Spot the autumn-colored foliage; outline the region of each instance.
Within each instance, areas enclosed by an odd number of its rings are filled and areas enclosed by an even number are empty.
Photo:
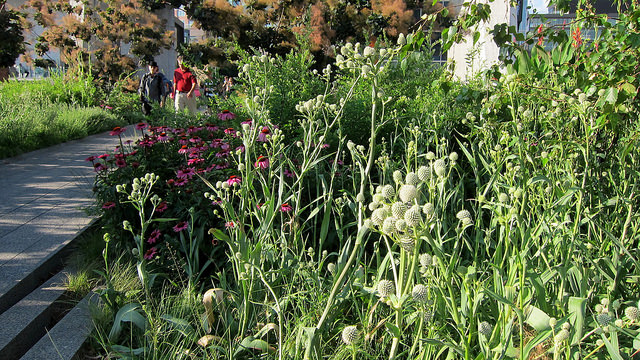
[[[164,31],[164,21],[145,7],[141,0],[109,0],[100,2],[98,6],[92,8],[83,2],[71,2],[67,0],[28,0],[23,7],[33,9],[33,21],[45,28],[34,47],[40,56],[51,48],[59,48],[62,60],[73,69],[78,68],[91,69],[93,77],[110,84],[136,69],[138,60],[147,60],[158,54],[162,48],[171,48],[173,32]],[[128,47],[128,51],[122,51],[124,47]]]

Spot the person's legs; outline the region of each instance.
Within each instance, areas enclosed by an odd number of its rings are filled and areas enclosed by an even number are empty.
[[[185,108],[186,104],[187,94],[178,92],[176,92],[175,97],[175,111],[178,112],[182,111]]]
[[[196,114],[197,112],[197,106],[196,97],[194,96],[190,97],[192,98],[187,98],[186,103],[186,105],[188,109],[191,114]]]

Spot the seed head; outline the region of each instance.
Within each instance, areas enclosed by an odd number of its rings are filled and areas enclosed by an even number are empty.
[[[432,203],[427,203],[423,206],[422,210],[428,219],[429,218],[434,215],[434,207]]]
[[[355,325],[351,325],[344,328],[342,332],[342,338],[343,342],[347,345],[351,345],[356,343],[358,341],[359,337],[359,331],[358,331],[356,326]]]
[[[570,334],[568,330],[562,329],[555,335],[554,340],[554,341],[556,345],[561,343],[569,338]]]
[[[433,259],[431,255],[424,253],[420,255],[419,260],[420,264],[424,267],[428,267],[432,265],[433,263]]]
[[[433,152],[429,151],[426,155],[427,160],[434,160],[435,158],[435,154]]]
[[[363,193],[359,193],[356,197],[356,201],[360,203],[363,203],[365,200],[365,195]]]
[[[385,185],[382,190],[382,195],[383,195],[385,199],[389,200],[395,196],[395,188],[391,185]]]
[[[597,323],[603,326],[605,326],[609,324],[613,319],[609,313],[601,313],[596,316]]]
[[[505,193],[500,193],[498,197],[499,202],[501,203],[505,203],[509,202],[509,195],[508,195]]]
[[[446,173],[446,165],[443,159],[438,159],[434,162],[433,167],[434,171],[438,177],[444,177]]]
[[[395,289],[395,287],[392,281],[388,280],[384,279],[386,280],[382,280],[378,283],[377,288],[378,294],[382,297],[386,297],[394,293]]]
[[[416,284],[418,285],[415,285],[411,293],[414,300],[415,301],[422,304],[426,303],[428,299],[428,288],[424,285],[420,284]]]
[[[416,199],[417,195],[417,188],[413,185],[402,185],[400,188],[399,195],[400,199],[404,202],[411,202]]]
[[[373,201],[376,202],[383,202],[385,198],[382,194],[382,188],[379,190],[381,190],[380,192],[373,195]]]
[[[418,226],[422,221],[421,211],[419,205],[415,205],[409,209],[405,214],[404,219],[409,227],[411,227]]]
[[[397,219],[392,216],[390,216],[385,219],[382,226],[382,230],[385,234],[390,235],[394,233],[396,229],[396,225]]]
[[[393,178],[395,183],[402,183],[403,177],[401,171],[397,170],[393,172]]]
[[[478,332],[487,338],[490,338],[493,331],[492,325],[487,322],[488,321],[482,321],[484,322],[480,322],[478,326]]]
[[[373,211],[377,209],[381,206],[381,203],[377,202],[373,201],[375,202],[371,202],[368,206],[369,210]]]
[[[402,218],[397,221],[396,222],[395,226],[397,231],[402,232],[406,230],[407,226],[406,221]]]
[[[399,219],[403,218],[407,210],[407,206],[403,203],[401,202],[397,202],[392,204],[391,209],[393,216]]]
[[[425,182],[429,180],[431,176],[431,171],[429,167],[425,166],[421,166],[418,170],[418,177],[421,181]]]
[[[385,207],[380,207],[373,211],[371,218],[373,224],[377,226],[381,226],[388,215],[387,209],[383,208]]]
[[[456,216],[457,218],[464,223],[467,221],[471,221],[472,218],[470,213],[468,210],[464,209],[460,211],[456,214]]]
[[[458,160],[458,154],[455,152],[451,152],[449,156],[450,161],[455,162]]]
[[[411,237],[407,237],[409,236],[405,237],[402,237],[400,240],[400,245],[405,251],[409,253],[413,252],[415,245],[415,240]]]
[[[419,178],[417,174],[413,172],[408,172],[405,179],[405,183],[409,185],[417,185],[419,182]]]
[[[640,318],[640,311],[637,307],[633,306],[630,306],[625,309],[625,315],[631,320],[635,322],[636,321]]]

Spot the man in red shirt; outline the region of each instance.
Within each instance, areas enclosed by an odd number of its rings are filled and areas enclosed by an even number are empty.
[[[173,83],[174,81],[175,96],[174,94],[176,112],[182,111],[186,108],[192,114],[196,112],[196,99],[193,93],[197,84],[197,80],[195,77],[187,67],[181,55],[177,59],[179,67],[174,72]]]

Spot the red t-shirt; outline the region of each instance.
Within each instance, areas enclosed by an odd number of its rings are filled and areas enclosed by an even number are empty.
[[[196,83],[196,79],[189,69],[182,70],[181,68],[177,68],[174,72],[174,85],[176,90],[180,92],[189,92],[192,88],[194,83]]]

